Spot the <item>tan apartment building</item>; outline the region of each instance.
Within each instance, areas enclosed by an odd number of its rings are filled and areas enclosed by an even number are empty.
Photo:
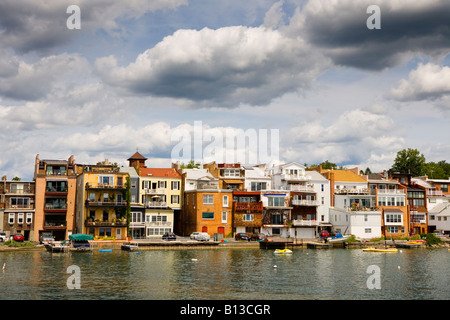
[[[75,225],[76,184],[77,172],[80,168],[76,165],[74,157],[70,156],[68,160],[41,160],[37,154],[35,161],[35,171],[34,175],[35,183],[35,222],[32,241],[40,241],[44,237],[52,237],[56,240],[66,240],[70,234],[74,233]]]
[[[127,198],[127,193],[130,187],[127,183],[127,179],[130,175],[126,172],[121,172],[119,166],[109,163],[107,160],[96,165],[82,165],[82,172],[77,178],[77,201],[76,228],[78,233],[89,234],[96,238],[119,239],[125,239],[127,236],[127,209],[129,205]]]

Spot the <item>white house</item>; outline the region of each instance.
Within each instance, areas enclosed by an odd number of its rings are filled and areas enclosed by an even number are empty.
[[[330,221],[333,226],[333,232],[337,233],[354,235],[358,238],[364,239],[368,239],[377,237],[381,237],[381,211],[355,211],[336,208],[330,208]]]
[[[430,210],[428,210],[428,226],[431,231],[438,231],[446,234],[450,234],[450,203],[444,202],[435,206]]]
[[[244,188],[248,191],[263,191],[272,189],[272,179],[270,175],[270,171],[267,169],[265,164],[255,166],[245,167],[245,184]]]

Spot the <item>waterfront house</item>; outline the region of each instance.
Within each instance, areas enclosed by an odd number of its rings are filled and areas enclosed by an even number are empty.
[[[259,164],[261,165],[249,166],[245,166],[245,171],[244,175],[245,177],[244,189],[248,191],[263,191],[272,189],[272,180],[269,169],[267,169],[265,164]]]
[[[428,211],[428,232],[440,232],[446,234],[450,234],[450,202],[443,202],[433,207],[433,208]]]
[[[127,182],[129,175],[127,172],[121,172],[117,165],[106,160],[95,165],[82,165],[82,171],[77,178],[77,208],[76,221],[77,233],[88,234],[98,238],[126,239],[127,235],[127,211],[130,204],[126,201],[130,186]]]
[[[34,230],[32,240],[38,242],[44,236],[52,237],[56,240],[67,240],[69,235],[74,233],[75,225],[76,182],[78,171],[81,169],[75,162],[74,156],[70,156],[67,160],[41,160],[37,154],[35,161],[35,170],[34,174],[35,186],[35,207]]]
[[[263,210],[263,204],[261,200],[261,191],[233,191],[233,208],[232,213],[233,233],[248,233],[250,236],[257,233],[261,233]]]
[[[25,242],[34,239],[34,219],[35,211],[34,207],[35,203],[35,181],[7,181],[4,175],[0,184],[0,231],[5,233],[8,236],[16,234],[23,234]]]
[[[216,188],[200,189],[186,190],[184,194],[184,203],[182,213],[183,235],[189,235],[193,232],[205,232],[217,239],[224,238],[232,236],[232,219],[231,215],[232,203],[232,194],[233,190],[227,189],[220,189]]]
[[[139,176],[140,202],[145,208],[146,238],[153,238],[160,237],[165,233],[174,231],[175,220],[178,219],[181,213],[182,197],[182,179],[180,173],[174,168],[141,168]]]
[[[290,221],[291,217],[290,194],[288,190],[269,190],[261,193],[261,200],[263,204],[262,231],[265,234],[269,236],[277,236],[286,238],[290,236],[290,229],[291,225]]]

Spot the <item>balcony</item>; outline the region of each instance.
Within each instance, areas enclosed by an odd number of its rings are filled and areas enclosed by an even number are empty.
[[[248,212],[257,213],[262,213],[263,209],[263,203],[261,202],[235,202],[234,205],[234,210],[235,212],[239,212],[250,213]]]
[[[114,185],[113,185],[106,183],[100,183],[94,184],[90,183],[86,183],[85,189],[88,190],[119,190],[124,191],[126,188],[126,186],[122,184]]]
[[[292,225],[295,227],[303,227],[301,226],[308,227],[312,227],[319,226],[319,221],[315,220],[292,220]]]
[[[85,227],[125,227],[127,226],[127,222],[124,220],[116,220],[114,219],[110,221],[108,220],[102,221],[104,220],[95,219],[93,222],[92,219],[86,219],[85,222]]]
[[[145,188],[144,191],[145,189],[145,194],[150,195],[164,195],[165,193],[165,189],[163,188],[149,189],[151,188]]]
[[[86,207],[125,207],[127,206],[127,202],[125,201],[94,201],[86,200],[85,203]]]
[[[428,190],[428,191],[427,195],[430,196],[443,196],[443,192],[440,190]]]
[[[167,208],[167,202],[153,201],[149,201],[145,203],[146,208]]]
[[[289,181],[309,181],[312,179],[311,176],[307,175],[303,175],[287,174],[282,174],[281,177],[282,180]]]
[[[366,195],[373,194],[366,188],[346,188],[338,189],[340,188],[335,188],[334,193],[337,194],[341,194],[360,195]]]
[[[146,222],[146,226],[149,227],[172,227],[172,222],[168,221],[153,221],[151,222]]]
[[[60,229],[65,229],[67,226],[67,224],[66,220],[45,220],[44,223],[44,230],[46,230],[53,229],[51,230]]]
[[[52,188],[46,188],[45,193],[45,195],[66,196],[68,192],[68,188],[66,187],[54,187],[56,188],[50,187]]]
[[[311,193],[315,193],[315,192],[314,188],[310,186],[296,185],[289,185],[287,189],[290,191],[304,192]]]
[[[393,195],[405,195],[405,190],[403,189],[378,189],[378,195],[384,194]]]
[[[292,205],[299,206],[318,206],[320,205],[320,201],[318,200],[292,200]]]
[[[51,203],[46,203],[44,209],[45,212],[66,212],[67,210],[67,204]]]

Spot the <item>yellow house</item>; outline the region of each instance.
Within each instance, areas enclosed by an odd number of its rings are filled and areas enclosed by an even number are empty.
[[[127,209],[129,205],[126,199],[129,188],[127,181],[128,173],[120,172],[119,166],[110,164],[105,160],[105,164],[87,165],[83,165],[83,171],[77,178],[77,205],[76,224],[78,233],[90,234],[97,238],[118,239],[118,240],[127,238]]]
[[[146,238],[160,237],[165,233],[174,231],[175,220],[179,217],[182,203],[181,176],[174,168],[149,168],[141,167],[139,171],[140,179],[139,193],[140,203],[145,206],[145,216]]]

